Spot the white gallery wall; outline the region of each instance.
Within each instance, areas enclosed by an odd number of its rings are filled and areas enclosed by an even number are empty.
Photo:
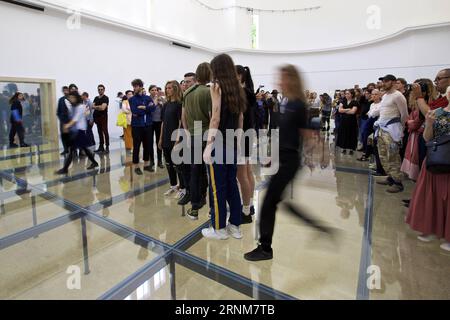
[[[181,80],[186,72],[195,71],[195,67],[201,62],[210,61],[212,56],[210,53],[194,49],[188,50],[172,46],[169,41],[155,38],[150,39],[138,33],[83,19],[81,29],[72,31],[66,27],[67,15],[50,11],[44,13],[0,2],[0,36],[3,44],[0,53],[0,76],[10,76],[55,79],[59,93],[60,88],[71,83],[76,83],[80,89],[89,92],[91,96],[97,93],[97,85],[102,82],[106,87],[108,95],[112,101],[118,92],[131,88],[130,82],[135,78],[142,78],[147,86],[153,83],[163,86],[167,80]],[[110,129],[116,137],[119,131],[115,126],[117,108],[110,106]]]
[[[143,79],[147,85],[153,83],[163,86],[167,80],[181,80],[184,73],[195,70],[198,64],[205,61],[210,61],[217,51],[201,49],[185,49],[172,46],[168,40],[149,35],[136,30],[127,29],[102,22],[82,18],[80,30],[71,30],[66,27],[68,13],[51,10],[40,12],[0,2],[0,36],[4,45],[0,51],[0,76],[44,78],[55,79],[58,89],[73,82],[92,95],[96,95],[96,88],[99,83],[105,84],[109,97],[113,99],[118,91],[129,89],[131,80],[138,77]],[[289,54],[274,54],[258,52],[231,51],[236,63],[250,66],[253,72],[256,84],[264,84],[269,90],[276,87],[276,67],[284,63],[293,63],[301,68],[308,88],[321,92],[331,92],[338,88],[352,87],[356,83],[364,85],[387,73],[392,73],[406,78],[411,81],[419,77],[428,77],[433,79],[438,70],[450,66],[450,25],[425,29],[412,30],[385,41],[347,49],[318,52]],[[110,129],[116,137],[120,131],[115,126],[117,108],[112,104],[111,113]]]
[[[167,0],[29,0],[36,3],[53,4],[78,10],[100,16],[114,19],[126,24],[141,27],[153,32],[198,46],[219,51],[234,49],[251,49],[252,14],[259,16],[259,51],[314,51],[341,48],[383,39],[409,28],[420,27],[450,22],[450,0],[348,0],[342,1],[332,0]],[[279,10],[318,8],[320,9],[294,12],[279,12]],[[243,9],[235,8],[221,11],[211,10],[231,7],[240,5]],[[249,12],[245,8],[265,9],[269,12],[257,11]]]
[[[271,89],[277,86],[276,68],[284,63],[291,63],[297,65],[302,72],[307,88],[317,91],[333,93],[335,89],[351,88],[356,84],[363,86],[375,81],[380,77],[388,73],[392,73],[399,77],[403,77],[411,82],[418,78],[425,77],[433,80],[439,70],[450,67],[450,26],[410,31],[391,39],[369,45],[347,49],[322,52],[299,54],[265,54],[237,52],[232,54],[236,63],[248,65],[252,70],[255,83],[262,84]]]

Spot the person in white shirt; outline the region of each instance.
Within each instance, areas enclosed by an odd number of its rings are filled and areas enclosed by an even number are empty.
[[[55,173],[60,175],[67,174],[73,159],[75,151],[78,149],[82,150],[87,156],[91,162],[91,166],[86,169],[91,170],[99,166],[94,157],[93,153],[87,148],[88,144],[88,139],[86,134],[87,128],[87,122],[85,110],[85,106],[83,104],[83,99],[77,91],[69,93],[67,100],[70,104],[69,114],[71,115],[70,122],[63,126],[64,133],[68,133],[70,135],[69,146],[69,153],[64,163],[64,167]]]
[[[404,126],[408,117],[407,100],[396,88],[396,77],[392,75],[388,75],[383,78],[380,78],[387,93],[383,97],[379,111],[380,115],[379,120],[375,123],[376,135],[378,138],[378,149],[380,158],[382,165],[388,176],[387,180],[376,182],[380,185],[389,186],[388,193],[398,193],[403,191],[404,187],[402,183],[403,175],[400,170],[401,166],[400,148],[404,132]]]
[[[380,114],[381,98],[381,94],[379,90],[376,89],[372,90],[370,99],[372,102],[369,112],[367,113],[368,119],[364,125],[362,131],[363,150],[364,152],[363,156],[356,160],[361,161],[368,161],[371,154],[371,149],[369,148],[368,141],[369,137],[374,131],[374,124],[377,120]]]

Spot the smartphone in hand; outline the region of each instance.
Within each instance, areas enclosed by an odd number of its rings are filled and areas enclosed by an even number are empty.
[[[435,117],[439,117],[443,115],[444,111],[444,110],[441,106],[441,108],[436,109],[435,113]]]

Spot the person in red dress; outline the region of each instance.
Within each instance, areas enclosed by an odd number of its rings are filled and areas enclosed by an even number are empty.
[[[408,120],[406,124],[408,133],[407,145],[405,149],[404,159],[402,164],[401,171],[407,175],[411,180],[416,181],[419,175],[421,166],[423,162],[425,154],[422,155],[420,151],[420,143],[423,138],[425,116],[420,111],[415,98],[414,97],[410,97],[409,105],[411,110]],[[421,93],[431,104],[437,96],[437,92],[431,80],[427,79],[420,79],[415,81],[415,83],[427,83],[427,91]]]
[[[427,170],[425,160],[414,191],[406,221],[412,229],[422,233],[418,240],[429,242],[442,238],[446,240],[441,246],[442,250],[450,251],[450,174],[433,174]],[[426,142],[444,135],[450,135],[450,105],[448,101],[450,100],[450,86],[447,85],[446,94],[444,97],[447,101],[446,107],[439,110],[429,110],[426,117],[426,126],[423,136]],[[446,69],[448,70],[436,79],[437,89],[441,92],[439,85],[443,76],[450,80],[450,69]],[[413,85],[413,93],[418,100],[423,106],[423,99],[418,93],[420,86]]]

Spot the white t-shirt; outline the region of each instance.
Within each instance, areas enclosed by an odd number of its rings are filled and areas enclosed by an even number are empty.
[[[379,118],[380,123],[387,122],[392,119],[397,118],[401,118],[402,126],[407,121],[408,115],[407,102],[405,97],[399,91],[395,90],[394,92],[390,93],[386,93],[383,97],[380,108],[380,120]]]
[[[372,103],[372,104],[368,113],[368,116],[371,118],[376,118],[380,116],[380,112],[381,102],[377,103]]]
[[[81,104],[76,107],[72,108],[73,112],[72,120],[76,122],[75,128],[78,130],[81,130],[86,131],[87,129],[87,123],[85,113],[85,106],[82,104]]]

